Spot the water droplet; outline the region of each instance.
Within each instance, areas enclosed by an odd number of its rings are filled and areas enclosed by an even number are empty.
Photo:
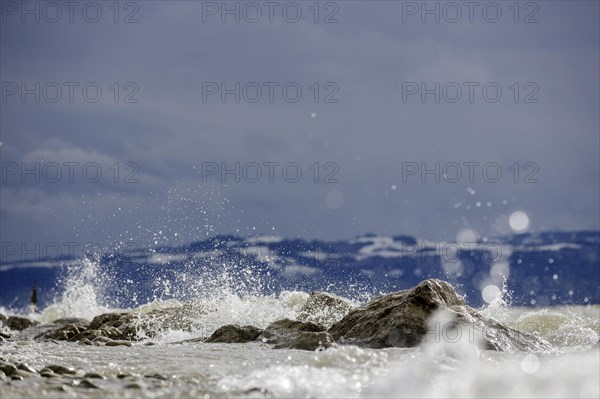
[[[509,217],[509,223],[512,230],[516,232],[522,232],[528,228],[530,222],[527,213],[521,211],[517,211],[512,213]]]
[[[530,374],[535,373],[539,368],[540,364],[539,360],[537,356],[533,354],[530,354],[525,356],[521,363],[521,367],[524,372]]]

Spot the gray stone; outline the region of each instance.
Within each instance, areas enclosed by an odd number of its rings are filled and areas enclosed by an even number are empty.
[[[51,324],[60,325],[58,326],[67,325],[75,325],[79,327],[82,327],[87,328],[90,323],[90,321],[82,318],[77,318],[74,317],[70,318],[63,318],[57,319],[51,322]]]
[[[99,387],[91,382],[85,379],[84,379],[73,385],[83,388],[94,389],[99,389]]]
[[[40,340],[70,340],[85,330],[84,326],[73,324],[55,324],[56,328],[49,330],[35,336],[34,339],[39,341]],[[39,327],[48,327],[46,325]]]
[[[28,365],[24,363],[20,363],[15,366],[20,370],[22,370],[31,373],[36,373],[36,372],[33,368]]]
[[[98,379],[105,379],[105,377],[104,377],[98,373],[92,372],[87,372],[83,377],[83,378]]]
[[[0,371],[2,371],[6,376],[10,376],[16,372],[18,368],[13,365],[8,363],[0,363]]]
[[[75,370],[74,369],[59,365],[50,365],[45,367],[42,371],[46,370],[50,370],[55,373],[57,374],[64,375],[72,375],[76,374]]]
[[[432,315],[437,311],[447,309],[454,317],[453,324],[471,328],[482,337],[484,348],[502,351],[537,350],[547,350],[551,348],[548,343],[532,335],[519,332],[483,315],[466,305],[463,298],[457,294],[449,283],[431,278],[422,282],[412,289],[396,292],[382,296],[361,307],[353,310],[345,317],[330,328],[329,332],[339,344],[352,344],[373,348],[398,347],[413,347],[421,344],[428,333],[428,323]]]
[[[107,342],[106,341],[105,346],[115,347],[113,346],[124,346],[131,347],[132,345],[132,343],[128,341],[122,341],[112,340]]]
[[[274,349],[296,349],[312,351],[319,350],[325,350],[325,349],[336,345],[331,335],[326,332],[303,332],[295,338],[289,341],[284,341],[274,346]]]
[[[284,320],[279,320],[269,325],[257,339],[266,343],[273,344],[277,347],[285,348],[298,338],[302,333],[318,333],[326,331],[324,327],[315,323],[296,321],[288,319],[282,319]]]
[[[328,328],[336,322],[340,320],[350,312],[353,308],[352,304],[347,300],[338,296],[325,292],[312,292],[306,303],[300,310],[298,316],[298,320],[312,322],[322,325]]]
[[[15,374],[16,376],[20,376],[24,378],[27,378],[35,376],[36,375],[35,371],[34,373],[19,369],[12,375],[14,378]]]
[[[244,343],[253,341],[263,332],[261,329],[251,326],[245,326],[241,327],[236,325],[226,325],[216,330],[205,342],[239,343]]]
[[[9,316],[4,322],[6,326],[13,330],[22,331],[29,327],[40,324],[38,322],[24,317],[16,316]]]

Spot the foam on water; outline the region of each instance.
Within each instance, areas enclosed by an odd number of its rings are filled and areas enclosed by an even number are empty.
[[[150,338],[156,345],[146,347],[142,341],[129,348],[84,346],[68,343],[9,342],[0,346],[2,357],[16,361],[25,361],[38,369],[50,363],[64,364],[114,377],[103,385],[103,395],[119,396],[215,397],[430,397],[599,397],[600,354],[595,346],[600,335],[600,306],[570,306],[546,308],[516,308],[510,306],[510,293],[504,288],[481,312],[521,331],[531,332],[548,340],[557,350],[547,353],[500,353],[481,349],[476,336],[463,335],[453,340],[431,336],[418,348],[393,348],[373,350],[344,345],[321,352],[273,349],[261,343],[239,344],[206,344],[202,343],[170,345],[175,341],[207,336],[220,326],[228,324],[251,325],[263,328],[273,321],[285,318],[296,319],[309,294],[301,291],[285,291],[271,295],[261,294],[269,279],[254,272],[251,267],[231,268],[222,263],[209,271],[197,270],[192,262],[189,269],[175,277],[159,273],[152,280],[157,293],[152,301],[127,309],[138,317],[138,336]],[[63,288],[52,305],[30,316],[44,323],[63,317],[81,317],[89,320],[102,313],[120,310],[111,305],[116,291],[107,289],[113,277],[102,270],[96,259],[90,256],[68,271],[63,280]],[[176,381],[159,387],[140,383],[141,390],[127,391],[115,376],[123,371],[135,374],[161,373]],[[8,397],[36,397],[48,392],[45,380],[32,380],[24,387],[5,385],[2,392]],[[68,389],[55,396],[95,396],[93,392]],[[440,312],[429,323],[447,324],[447,314]]]

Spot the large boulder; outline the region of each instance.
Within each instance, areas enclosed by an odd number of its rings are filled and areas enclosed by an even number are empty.
[[[549,350],[550,344],[530,334],[526,334],[505,326],[467,306],[461,296],[457,294],[449,283],[434,279],[422,281],[414,288],[382,296],[352,311],[340,321],[334,324],[328,331],[337,342],[343,344],[354,344],[371,348],[398,347],[412,347],[421,345],[428,333],[432,333],[429,323],[431,316],[438,311],[447,310],[453,317],[452,326],[440,326],[439,331],[447,331],[449,327],[470,328],[474,337],[478,337],[484,348],[503,351],[536,350]]]
[[[354,308],[348,300],[326,292],[312,292],[306,303],[300,310],[298,316],[298,320],[316,323],[324,326],[328,328],[336,322],[340,320],[350,312]]]
[[[227,325],[219,328],[207,339],[203,342],[210,342],[214,343],[218,342],[225,343],[244,343],[253,341],[264,331],[253,326],[246,326],[242,327],[235,325]]]

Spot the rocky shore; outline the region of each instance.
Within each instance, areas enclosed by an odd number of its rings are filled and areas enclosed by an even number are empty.
[[[520,351],[527,352],[548,351],[552,349],[551,345],[535,335],[520,332],[484,315],[466,304],[463,298],[447,282],[432,279],[421,282],[414,288],[383,295],[359,307],[355,307],[343,298],[323,292],[313,293],[298,314],[298,320],[283,319],[275,321],[263,329],[256,326],[226,325],[218,328],[211,336],[176,342],[172,344],[215,343],[240,344],[251,342],[261,343],[276,349],[322,350],[341,345],[352,345],[374,349],[390,347],[415,347],[430,339],[441,339],[466,334],[483,349],[513,352]],[[194,321],[184,317],[182,308],[156,310],[145,314],[123,312],[107,313],[94,317],[91,321],[77,318],[62,318],[47,324],[41,324],[23,317],[0,315],[0,322],[3,326],[0,343],[23,340],[50,342],[66,341],[85,345],[108,346],[152,345],[151,336],[168,327],[190,328]],[[0,381],[26,378],[35,375],[47,378],[66,378],[80,386],[95,388],[93,380],[102,376],[80,374],[71,368],[59,365],[52,365],[36,370],[23,363],[16,364],[0,359]]]

